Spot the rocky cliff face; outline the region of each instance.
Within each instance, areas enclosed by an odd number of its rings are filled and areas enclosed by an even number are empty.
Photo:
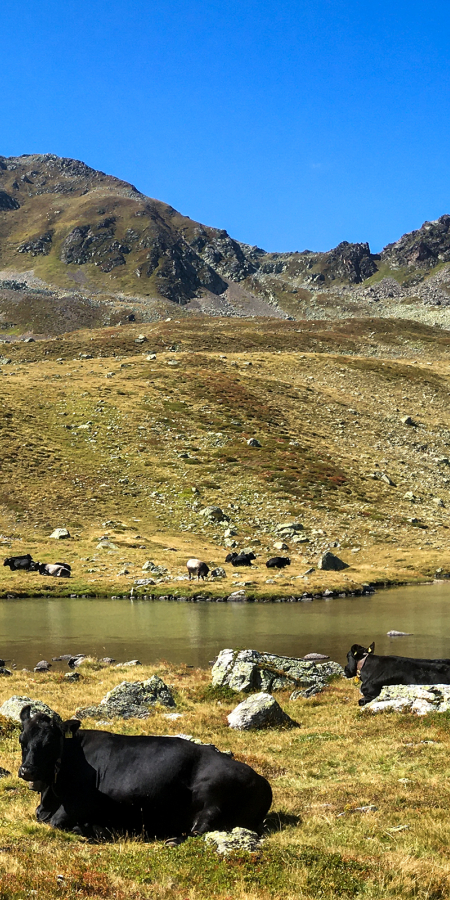
[[[256,314],[284,316],[326,315],[343,306],[343,299],[370,302],[406,296],[404,285],[417,284],[434,273],[435,266],[450,263],[450,216],[444,216],[386,247],[379,256],[371,253],[369,244],[343,242],[328,252],[269,253],[234,240],[227,232],[197,223],[160,201],[146,197],[132,185],[94,169],[81,162],[48,154],[8,158],[0,157],[0,287],[13,284],[31,285],[30,276],[46,288],[81,292],[83,296],[102,295],[139,298],[144,302],[163,301],[216,314]],[[439,284],[440,303],[445,302],[447,285],[441,273]]]

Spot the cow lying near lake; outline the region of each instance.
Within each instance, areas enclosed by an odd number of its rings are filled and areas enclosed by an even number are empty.
[[[285,557],[275,557],[269,559],[266,563],[266,568],[283,568],[290,565],[290,559]]]
[[[247,553],[242,552],[240,553],[232,552],[227,555],[224,562],[231,562],[232,565],[236,567],[239,566],[251,566],[252,562],[256,557],[253,552]]]
[[[360,706],[367,704],[379,695],[382,687],[396,684],[411,685],[450,684],[450,659],[419,659],[396,656],[388,656],[374,655],[375,644],[373,643],[367,648],[355,643],[347,654],[347,664],[344,670],[346,677],[350,678],[359,675],[361,682],[361,692],[363,696],[359,701]]]
[[[41,791],[41,802],[36,811],[38,821],[48,823],[54,827],[91,837],[99,830],[162,838],[181,839],[185,836],[202,834],[211,830],[230,830],[238,826],[259,832],[272,801],[272,792],[268,781],[247,765],[217,750],[214,746],[199,744],[177,737],[119,735],[104,731],[82,730],[78,720],[61,721],[42,713],[30,716],[31,708],[28,704],[21,711],[22,731],[20,737],[22,760],[18,773],[20,778],[33,783],[33,789]]]
[[[63,577],[70,578],[71,574],[71,568],[68,564],[64,563],[57,563],[51,564],[47,563],[38,563],[38,570],[41,575],[59,577]]]
[[[188,570],[189,580],[196,575],[198,581],[201,577],[203,581],[209,572],[209,568],[206,563],[196,558],[192,558],[187,561],[186,565]]]
[[[39,564],[33,561],[32,557],[29,553],[24,555],[19,556],[15,556],[9,557],[5,559],[3,565],[5,566],[9,566],[11,571],[24,570],[29,571],[33,571],[37,570]]]

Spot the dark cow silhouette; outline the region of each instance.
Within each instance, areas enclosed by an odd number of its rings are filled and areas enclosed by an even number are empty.
[[[283,568],[290,565],[290,559],[285,557],[275,557],[269,559],[266,563],[266,568]]]
[[[252,562],[256,557],[253,552],[248,553],[240,552],[241,553],[232,552],[225,557],[225,562],[230,562],[234,566],[251,566]]]
[[[120,735],[105,731],[81,730],[78,720],[62,722],[41,712],[31,717],[31,708],[28,704],[21,711],[22,731],[20,738],[23,759],[18,774],[41,793],[41,802],[36,811],[37,819],[58,828],[92,837],[102,830],[162,838],[181,838],[217,829],[229,830],[238,826],[259,832],[271,804],[272,792],[268,781],[247,765],[219,751],[212,745],[203,745],[178,737]]]
[[[375,644],[373,643],[367,648],[355,643],[347,654],[347,664],[344,670],[346,677],[351,678],[358,675],[361,679],[361,691],[363,695],[358,704],[362,706],[379,696],[382,687],[397,684],[409,685],[414,684],[450,684],[450,659],[419,659],[396,656],[388,656],[374,655]]]
[[[189,580],[196,575],[198,581],[201,577],[203,581],[209,572],[209,568],[206,563],[197,558],[190,558],[186,564],[188,571],[189,576]]]
[[[3,566],[9,566],[11,571],[24,570],[30,571],[34,571],[38,568],[38,563],[33,561],[31,554],[25,554],[26,555],[8,557],[4,561]]]
[[[71,569],[68,565],[61,563],[56,563],[52,564],[46,563],[38,563],[38,570],[41,575],[59,577],[64,577],[69,578],[71,574]]]

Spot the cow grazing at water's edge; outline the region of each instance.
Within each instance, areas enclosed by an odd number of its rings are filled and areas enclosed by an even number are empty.
[[[190,558],[186,564],[188,571],[190,581],[192,577],[197,576],[198,581],[201,577],[203,581],[209,572],[209,568],[206,563],[196,558]]]
[[[38,570],[40,574],[46,576],[63,577],[70,578],[71,574],[71,567],[65,564],[61,563],[50,564],[48,563],[38,563]]]
[[[38,566],[38,563],[33,561],[31,554],[24,554],[26,555],[8,557],[4,561],[3,566],[9,566],[11,571],[16,571],[20,570],[33,571],[37,570]]]
[[[351,678],[359,675],[361,682],[361,692],[363,696],[359,701],[359,705],[363,706],[378,696],[383,686],[400,684],[405,685],[414,685],[450,684],[450,659],[419,659],[396,656],[388,656],[374,655],[375,644],[373,643],[367,648],[355,643],[347,654],[347,664],[344,670],[346,677]]]
[[[259,832],[272,801],[272,792],[268,781],[247,765],[221,752],[211,745],[203,745],[178,737],[120,735],[105,731],[83,730],[77,720],[61,721],[42,713],[32,716],[28,705],[21,710],[22,731],[20,737],[22,761],[18,774],[41,792],[41,802],[36,811],[38,821],[48,823],[54,827],[91,837],[100,829],[115,832],[181,840],[185,836],[200,835],[212,830],[230,830],[238,826]]]
[[[290,558],[284,557],[275,557],[269,559],[266,563],[266,568],[278,568],[280,569],[290,565]]]
[[[248,553],[240,552],[241,553],[232,552],[227,555],[224,562],[231,562],[232,565],[236,567],[239,566],[251,566],[252,562],[256,557],[253,552]]]

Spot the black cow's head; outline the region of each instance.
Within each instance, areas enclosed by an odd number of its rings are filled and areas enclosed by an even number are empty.
[[[375,646],[374,641],[368,648],[364,648],[362,645],[356,644],[353,645],[347,655],[347,664],[344,669],[344,673],[347,678],[351,678],[356,676],[358,672],[358,662],[370,654],[374,652]]]
[[[54,782],[62,756],[64,736],[69,734],[71,738],[80,725],[80,721],[70,720],[62,724],[57,718],[41,713],[30,716],[31,708],[29,704],[22,709],[20,716],[22,724],[22,731],[19,739],[22,751],[22,763],[18,772],[19,777],[27,781],[48,785]]]
[[[5,566],[9,566],[11,564],[12,560],[12,558],[6,558],[4,561],[3,565]]]

